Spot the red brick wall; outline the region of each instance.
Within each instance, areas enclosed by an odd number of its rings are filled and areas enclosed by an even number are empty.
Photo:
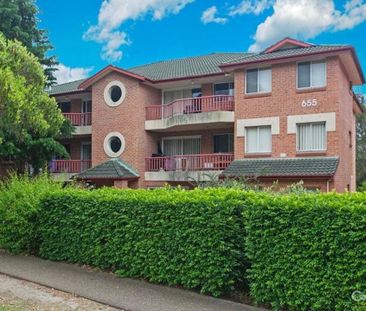
[[[144,173],[145,163],[144,158],[150,156],[155,148],[154,135],[150,134],[145,131],[145,106],[152,105],[161,102],[161,91],[141,84],[138,80],[114,73],[111,73],[94,84],[92,90],[92,95],[93,109],[92,116],[93,120],[92,131],[92,165],[94,166],[108,160],[108,156],[104,153],[103,143],[107,134],[115,131],[119,132],[124,136],[126,144],[125,149],[120,158],[134,167],[139,173],[141,177],[138,182],[138,186],[144,186]],[[111,107],[106,104],[104,98],[104,90],[108,83],[115,80],[120,81],[125,85],[127,92],[125,99],[118,107]]]
[[[336,132],[327,132],[327,150],[322,156],[341,156],[341,161],[334,181],[331,185],[331,189],[335,187],[337,191],[343,191],[351,183],[351,189],[355,189],[350,177],[354,174],[354,151],[348,147],[348,130],[354,129],[355,125],[352,109],[352,99],[349,94],[349,83],[337,57],[327,58],[327,84],[325,88],[314,90],[296,90],[296,62],[272,65],[272,93],[262,95],[245,95],[245,70],[239,70],[235,72],[235,119],[241,119],[271,117],[280,117],[280,135],[272,135],[272,157],[279,157],[281,153],[286,153],[288,157],[304,156],[304,154],[296,154],[296,134],[287,134],[287,116],[332,112],[336,112]],[[235,144],[235,159],[245,158],[244,148],[245,144],[245,137],[236,137]],[[303,108],[300,103],[304,100],[316,98],[319,105],[309,108]]]

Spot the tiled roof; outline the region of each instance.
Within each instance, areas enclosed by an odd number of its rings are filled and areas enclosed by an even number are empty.
[[[137,74],[153,81],[160,81],[174,79],[184,78],[223,73],[222,67],[239,64],[243,64],[252,62],[269,61],[278,58],[305,55],[315,53],[335,51],[350,46],[344,45],[315,45],[310,47],[285,49],[276,51],[269,53],[230,53],[214,53],[206,55],[163,61],[131,68],[126,70],[132,73]],[[47,92],[52,95],[81,91],[77,88],[85,79],[79,80],[54,86]]]
[[[206,55],[163,61],[145,65],[131,68],[128,71],[138,74],[154,81],[189,77],[222,73],[222,71],[219,67],[220,64],[250,55],[253,55],[249,53],[214,53]]]
[[[305,157],[301,158],[272,158],[250,159],[235,160],[223,171],[223,176],[237,177],[242,176],[255,177],[284,177],[288,176],[295,177],[318,176],[333,176],[335,173],[338,165],[339,159],[338,157]]]
[[[293,57],[297,56],[323,52],[330,52],[338,50],[342,48],[349,47],[346,45],[317,45],[303,48],[297,48],[285,49],[276,51],[269,53],[260,53],[248,56],[241,57],[234,60],[227,61],[222,64],[222,66],[248,63],[252,62],[272,60],[278,58],[289,57]]]
[[[137,178],[140,176],[135,169],[124,161],[120,159],[111,159],[101,164],[86,170],[83,172],[75,176],[76,179],[122,179]]]
[[[49,95],[61,94],[66,93],[70,93],[78,91],[81,91],[78,89],[79,85],[86,79],[80,79],[82,80],[78,80],[66,83],[56,85],[52,86],[50,90],[47,91]]]

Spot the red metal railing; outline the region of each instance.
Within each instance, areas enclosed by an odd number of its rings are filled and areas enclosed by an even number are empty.
[[[53,173],[79,173],[91,167],[91,161],[89,160],[55,160],[50,162],[50,172]]]
[[[91,125],[92,121],[92,113],[90,112],[86,113],[63,113],[64,117],[70,120],[73,126],[86,126]]]
[[[151,157],[145,159],[146,163],[146,171],[152,172],[161,170],[168,171],[191,171],[214,170],[222,170],[226,168],[234,159],[234,155],[231,153],[218,153],[216,154],[208,154],[186,155],[182,155],[162,157]]]
[[[155,105],[146,107],[146,120],[155,120],[169,118],[173,116],[180,115],[198,113],[204,112],[221,111],[234,111],[234,96],[222,95],[217,95],[215,96],[207,96],[195,98],[191,98],[179,99],[172,102],[166,105]]]

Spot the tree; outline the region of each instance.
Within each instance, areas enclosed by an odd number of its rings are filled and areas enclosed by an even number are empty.
[[[65,120],[54,99],[50,97],[44,90],[46,80],[43,69],[37,58],[26,49],[20,42],[6,39],[0,34],[0,160],[13,159],[18,171],[22,171],[29,163],[37,172],[55,154],[62,156],[67,156],[66,150],[55,138],[71,135],[72,128],[69,122]]]
[[[364,114],[358,116],[357,118],[356,129],[356,145],[357,149],[356,152],[356,160],[357,180],[357,185],[361,185],[363,183],[362,182],[366,181],[366,113],[362,113]]]
[[[47,57],[46,55],[52,48],[45,30],[38,29],[37,25],[38,21],[36,16],[38,12],[38,9],[33,0],[0,0],[0,31],[4,34],[7,39],[16,40],[20,41],[28,50],[36,56],[43,67],[47,78],[47,86],[52,85],[56,80],[53,74],[57,69],[54,67],[58,64],[54,56]]]

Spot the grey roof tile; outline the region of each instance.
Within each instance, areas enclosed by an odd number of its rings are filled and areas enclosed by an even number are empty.
[[[80,91],[78,88],[81,83],[87,79],[81,79],[79,80],[78,80],[66,83],[55,85],[50,88],[52,89],[47,90],[47,92],[49,95],[53,95],[67,93],[71,93],[75,92]]]
[[[86,170],[80,174],[76,174],[74,178],[79,179],[121,179],[138,178],[139,176],[138,172],[134,168],[124,161],[116,158],[117,159],[111,159],[101,164]]]
[[[246,53],[242,52],[224,53],[214,53],[206,55],[169,60],[152,63],[127,69],[128,71],[142,76],[153,81],[157,81],[192,77],[205,75],[218,74],[223,72],[220,66],[242,64],[259,61],[269,61],[277,58],[304,55],[311,54],[317,52],[329,52],[337,50],[341,48],[348,47],[347,45],[314,45],[314,46],[303,48],[296,48],[281,50],[269,53]],[[54,95],[66,93],[71,93],[79,91],[78,87],[85,79],[79,80],[53,86],[48,92],[50,95]]]
[[[270,158],[248,159],[235,160],[226,168],[222,174],[223,176],[232,177],[246,176],[251,177],[255,176],[258,177],[278,177],[282,176],[284,177],[289,176],[293,177],[320,176],[332,176],[335,174],[339,161],[339,157],[304,157],[300,158]]]
[[[131,68],[127,70],[155,81],[180,78],[222,73],[222,71],[219,67],[219,65],[225,62],[240,58],[246,56],[253,54],[248,53],[213,53],[207,55],[183,58],[179,59],[169,60],[154,63]]]
[[[241,57],[234,60],[227,61],[222,64],[223,66],[227,65],[231,65],[261,61],[267,61],[272,60],[277,58],[297,56],[304,55],[321,52],[329,52],[343,48],[347,47],[347,45],[317,45],[303,48],[297,48],[285,49],[276,51],[269,53],[260,53],[248,56]]]

